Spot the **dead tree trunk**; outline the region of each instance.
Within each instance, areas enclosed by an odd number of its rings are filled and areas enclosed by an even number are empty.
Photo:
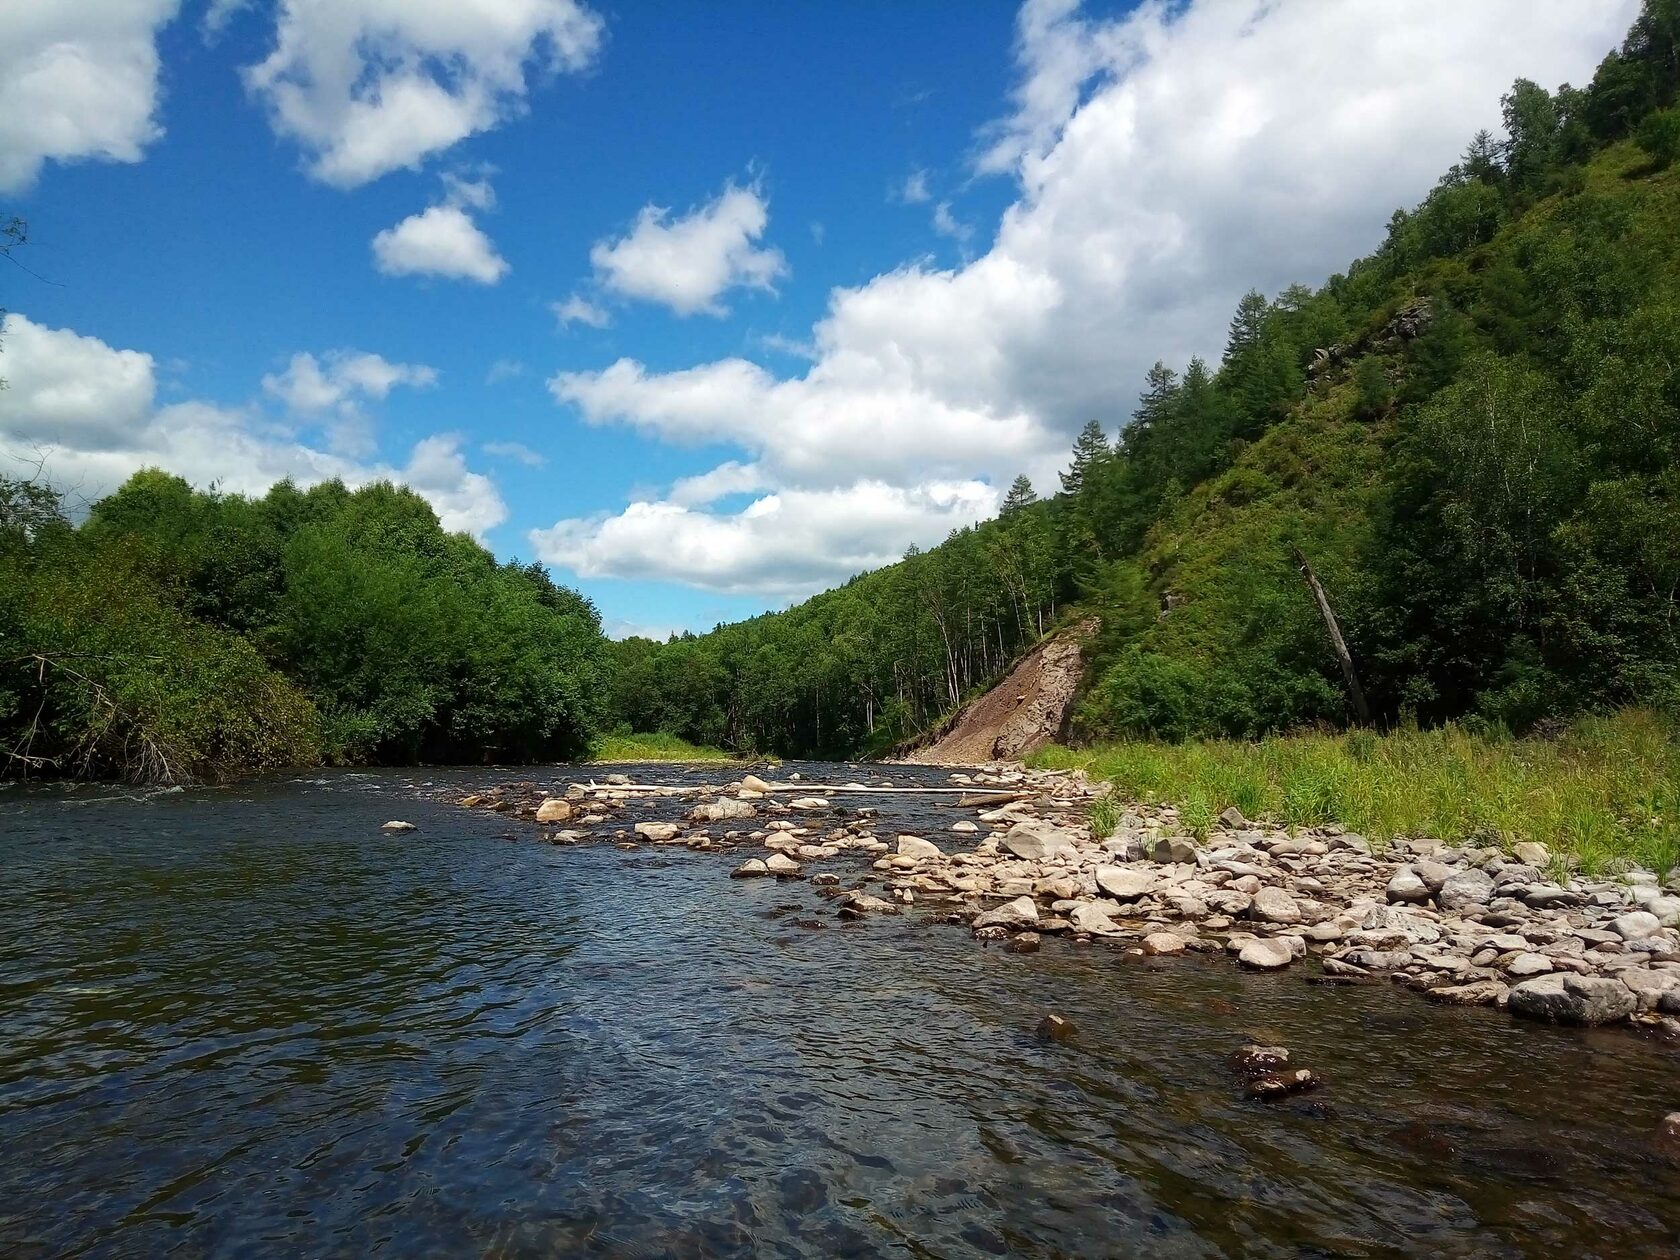
[[[1293,549],[1294,558],[1309,588],[1326,627],[1347,686],[1358,724],[1369,725],[1370,713],[1357,677],[1353,661],[1323,587],[1303,552],[1298,547]]]

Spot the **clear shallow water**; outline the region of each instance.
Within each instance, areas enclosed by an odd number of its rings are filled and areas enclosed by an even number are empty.
[[[1248,1256],[1661,1256],[1680,1252],[1680,1161],[1655,1138],[1659,1119],[1680,1106],[1680,1057],[1636,1036],[1520,1026],[1493,1012],[1442,1010],[1390,989],[1327,990],[1202,959],[1137,962],[1050,941],[1037,956],[1014,956],[912,915],[843,927],[808,885],[726,880],[727,855],[537,844],[527,826],[418,798],[411,776],[384,773],[135,798],[106,789],[0,790],[0,1253],[9,1256]],[[1223,1060],[1248,1038],[1284,1042],[1332,1083],[1306,1100],[1275,1107],[1241,1101]],[[1076,1042],[1041,1046],[1030,1030],[1052,1008],[1076,1022]],[[931,830],[954,816],[921,801],[908,824]],[[392,816],[421,824],[406,836],[376,830]],[[493,776],[450,772],[433,784],[483,783]],[[898,780],[942,775],[894,768]]]

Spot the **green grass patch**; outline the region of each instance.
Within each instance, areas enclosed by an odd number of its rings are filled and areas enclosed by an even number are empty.
[[[599,762],[633,762],[637,761],[682,762],[721,762],[735,759],[730,753],[718,748],[693,744],[676,736],[662,733],[610,735],[600,737],[593,746],[591,761]]]
[[[1130,740],[1083,749],[1048,748],[1031,759],[1040,768],[1085,768],[1093,777],[1112,781],[1123,797],[1178,806],[1186,825],[1203,836],[1220,810],[1235,804],[1247,817],[1300,827],[1335,821],[1380,843],[1399,837],[1510,845],[1527,840],[1541,842],[1588,874],[1636,863],[1662,873],[1680,863],[1680,732],[1670,720],[1648,710],[1629,710],[1609,716],[1580,719],[1555,738],[1512,738],[1450,724],[1436,729],[1278,736],[1255,742],[1210,739],[1176,744]]]

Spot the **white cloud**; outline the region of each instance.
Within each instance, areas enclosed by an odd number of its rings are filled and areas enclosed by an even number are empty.
[[[603,619],[602,632],[610,639],[620,641],[634,637],[649,639],[661,643],[668,641],[672,635],[681,633],[682,628],[669,625],[654,625],[630,621],[622,618]]]
[[[275,131],[299,142],[310,156],[309,173],[330,185],[353,188],[398,168],[416,168],[425,158],[523,111],[529,73],[578,72],[592,64],[602,41],[602,21],[576,0],[283,0],[274,49],[264,61],[245,70],[246,83],[267,105]]]
[[[0,192],[19,193],[31,187],[45,161],[104,160],[131,163],[140,161],[146,146],[163,134],[157,120],[159,61],[155,41],[157,31],[175,17],[180,0],[26,0],[6,6],[0,21]]]
[[[483,443],[481,448],[484,453],[493,457],[511,459],[528,467],[540,467],[546,464],[546,457],[524,444],[510,441]]]
[[[973,226],[956,219],[952,213],[949,202],[942,201],[936,205],[933,215],[932,224],[936,232],[956,240],[959,244],[966,245],[973,236]]]
[[[510,271],[509,265],[497,252],[494,245],[463,208],[452,204],[435,205],[378,233],[371,242],[377,269],[388,276],[437,276],[494,286]]]
[[[696,507],[708,505],[728,495],[752,492],[767,488],[765,476],[757,466],[729,460],[705,473],[679,479],[674,483],[668,496],[670,503],[685,507]]]
[[[348,350],[334,350],[325,355],[325,365],[311,353],[295,353],[284,372],[262,377],[263,390],[295,411],[304,413],[354,410],[360,399],[382,400],[398,385],[422,389],[436,384],[437,372],[430,366],[389,362],[377,354]]]
[[[906,179],[900,192],[901,199],[908,204],[916,204],[928,202],[931,198],[927,172],[922,169],[917,169]]]
[[[258,494],[287,476],[304,485],[338,477],[353,487],[382,479],[406,483],[433,504],[446,528],[481,534],[505,520],[508,512],[492,480],[468,468],[455,435],[434,435],[417,442],[403,465],[361,462],[307,445],[251,408],[227,408],[197,400],[155,407],[155,362],[150,353],[113,348],[99,339],[37,324],[16,312],[5,317],[3,363],[10,386],[0,411],[0,468],[31,468],[42,459],[51,482],[88,501],[108,493],[139,468],[158,465],[202,487],[216,485],[230,492]],[[393,365],[365,356],[347,356],[345,371],[357,390],[390,389]],[[325,395],[306,391],[298,396],[311,402]]]
[[[1029,0],[1019,16],[1021,80],[1010,117],[986,132],[978,168],[1011,172],[1018,187],[986,253],[952,270],[911,262],[855,288],[836,289],[812,336],[818,357],[802,374],[783,378],[737,358],[659,373],[624,358],[601,371],[558,373],[549,389],[593,424],[625,424],[666,442],[731,444],[745,451],[773,489],[841,496],[876,481],[903,495],[981,477],[998,487],[1024,469],[1042,486],[1065,459],[1072,432],[1093,416],[1113,426],[1131,411],[1149,363],[1219,355],[1232,308],[1250,286],[1273,292],[1293,281],[1317,282],[1378,243],[1391,210],[1420,199],[1480,127],[1499,127],[1499,96],[1519,74],[1544,83],[1583,82],[1633,18],[1638,0],[1415,0],[1405,5],[1324,4],[1314,0],[1202,0],[1185,5],[1148,3],[1115,20],[1084,20],[1068,0]],[[714,516],[674,502],[635,505],[619,518],[562,522],[545,536],[550,547],[602,572],[663,570],[700,584],[749,589],[751,572],[735,563],[748,529],[739,516]],[[805,587],[833,577],[851,531],[869,531],[876,502],[865,495],[820,538],[806,531]],[[887,514],[901,532],[872,556],[937,539],[926,516]],[[792,557],[756,589],[782,591],[798,583]],[[670,543],[649,526],[656,521],[683,532],[682,565],[669,564]]]
[[[485,378],[486,385],[493,385],[522,376],[527,368],[521,360],[503,357],[496,360],[490,365]]]
[[[611,315],[599,305],[577,294],[573,294],[564,300],[551,303],[550,309],[560,327],[565,328],[574,323],[580,323],[595,329],[605,328],[611,324]]]
[[[674,502],[634,502],[619,515],[563,522],[530,535],[538,555],[547,563],[564,566],[585,577],[614,576],[676,581],[720,592],[799,596],[899,558],[906,535],[934,538],[997,508],[993,489],[978,482],[935,483],[907,490],[871,480],[842,489],[785,492],[760,498],[741,511],[724,515],[697,512]]]
[[[728,185],[716,199],[673,220],[667,207],[644,206],[629,234],[616,240],[596,242],[590,257],[602,285],[623,296],[663,304],[682,317],[698,313],[720,316],[728,312],[719,299],[725,291],[737,287],[773,291],[775,282],[789,273],[786,262],[779,250],[754,246],[768,225],[768,207],[757,188]]]

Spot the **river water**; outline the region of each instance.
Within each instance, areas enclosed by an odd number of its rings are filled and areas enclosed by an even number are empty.
[[[1290,975],[1249,976],[1218,957],[1125,962],[1115,951],[1048,941],[1037,956],[1014,956],[914,914],[844,926],[808,884],[727,880],[728,855],[541,844],[529,826],[434,800],[491,777],[344,774],[141,797],[106,788],[0,789],[0,1254],[205,1257],[868,1256],[1671,1256],[1680,1251],[1680,1159],[1657,1136],[1662,1115],[1680,1108],[1680,1056],[1637,1035],[1524,1026],[1490,1010],[1442,1010],[1389,987],[1325,990]],[[1282,1106],[1244,1102],[1224,1061],[1246,1039],[1285,1043],[1330,1084]],[[902,823],[935,836],[956,814],[921,797]],[[1051,1009],[1075,1021],[1074,1041],[1040,1045],[1031,1029]],[[941,778],[939,771],[893,768],[898,782]],[[377,830],[388,817],[418,823],[408,835]],[[806,765],[808,779],[859,772]]]

